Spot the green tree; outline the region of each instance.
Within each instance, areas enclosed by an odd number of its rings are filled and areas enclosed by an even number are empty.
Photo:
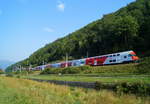
[[[119,37],[121,37],[122,44],[123,44],[125,49],[131,49],[132,47],[133,41],[135,37],[136,37],[138,33],[139,25],[135,18],[131,16],[126,16],[122,17],[119,17],[118,20],[117,19],[115,26],[116,24],[115,29],[115,34]]]
[[[4,72],[1,68],[0,70],[0,74],[3,74]]]

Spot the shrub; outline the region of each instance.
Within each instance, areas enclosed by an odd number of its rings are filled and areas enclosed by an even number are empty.
[[[15,76],[11,73],[7,74],[6,73],[6,77],[13,77]]]
[[[19,75],[17,75],[16,78],[21,78],[21,76]]]
[[[116,89],[115,90],[119,93],[133,93],[139,95],[150,95],[150,89],[148,84],[142,83],[133,83],[123,82],[125,83],[121,83],[117,85],[116,84]]]
[[[5,73],[0,71],[0,74],[4,74]]]
[[[62,73],[63,74],[75,74],[80,73],[80,69],[79,71],[78,68],[72,67],[66,67],[68,68],[63,68]]]
[[[0,74],[4,74],[4,72],[1,68],[0,70]]]
[[[96,90],[107,89],[113,90],[117,92],[117,93],[121,95],[122,94],[127,93],[125,94],[129,93],[133,94],[147,96],[145,95],[150,95],[150,88],[148,84],[142,83],[131,83],[125,82],[113,84],[107,84],[109,83],[105,84],[100,82],[96,82],[95,84],[95,88]]]
[[[83,66],[75,67],[59,68],[48,68],[41,72],[41,74],[56,74],[60,73],[65,74],[77,74],[82,73],[86,74],[91,73],[137,73],[137,69],[136,68],[137,64],[124,64],[126,65],[122,64],[124,65],[119,65],[103,66]]]
[[[138,73],[144,73],[142,74],[146,73],[150,73],[150,57],[147,57],[143,58],[139,64],[138,66],[137,64],[137,69]]]
[[[41,72],[41,74],[60,74],[58,73],[67,74],[71,74],[84,73],[88,70],[92,70],[90,68],[92,67],[89,66],[81,66],[77,67],[73,67],[61,68],[48,68]]]

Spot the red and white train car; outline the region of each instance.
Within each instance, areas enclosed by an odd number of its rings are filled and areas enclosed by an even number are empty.
[[[137,57],[134,51],[124,51],[126,52],[122,52],[110,54],[98,56],[87,58],[86,59],[86,65],[90,65],[94,66],[101,65],[105,65],[118,64],[125,63],[134,62],[139,60],[138,55]]]

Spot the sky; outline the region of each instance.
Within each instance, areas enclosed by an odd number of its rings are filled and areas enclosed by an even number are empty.
[[[0,0],[0,60],[7,60],[15,62],[20,61],[27,58],[34,52],[40,48],[45,46],[45,45],[54,41],[59,38],[63,37],[69,34],[98,19],[102,18],[103,15],[114,12],[119,9],[125,6],[131,2],[136,1],[134,0]]]

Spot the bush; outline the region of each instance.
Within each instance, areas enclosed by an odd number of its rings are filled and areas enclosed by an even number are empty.
[[[126,65],[122,64],[124,65],[119,65],[103,66],[83,66],[75,67],[59,68],[48,68],[41,72],[41,74],[56,74],[60,73],[65,74],[77,74],[82,73],[86,74],[93,73],[137,73],[137,69],[136,68],[137,64],[124,64]]]
[[[14,75],[10,73],[5,75],[7,76],[5,77],[14,77]]]
[[[4,74],[4,72],[0,72],[0,74]]]
[[[67,74],[71,74],[84,73],[88,70],[91,70],[91,67],[89,66],[80,66],[78,67],[74,67],[60,68],[48,68],[41,72],[41,74],[60,74],[58,73]]]
[[[17,75],[16,78],[21,78],[21,76],[19,75]]]
[[[127,93],[125,94],[129,93],[133,94],[147,96],[145,95],[150,95],[150,89],[149,84],[141,83],[131,83],[125,82],[113,84],[109,83],[111,84],[107,83],[108,84],[104,83],[106,84],[100,82],[96,82],[95,85],[95,89],[99,90],[104,89],[108,89],[116,91],[118,94],[122,94]]]
[[[80,69],[79,71],[78,68],[72,67],[66,67],[68,68],[63,68],[62,73],[63,74],[75,74],[80,73]]]
[[[61,73],[61,68],[47,68],[40,73],[42,74],[56,74]]]
[[[30,71],[32,70],[28,71],[30,70],[25,70],[19,71],[19,70],[15,72],[14,73],[14,74],[19,75],[26,75],[35,73],[35,71]]]
[[[148,84],[142,83],[133,83],[123,82],[125,83],[121,83],[117,85],[116,84],[116,89],[115,90],[119,93],[130,93],[140,95],[150,95],[150,89]]]
[[[4,72],[1,68],[0,70],[0,74],[4,74]]]
[[[144,73],[142,74],[146,73],[150,73],[150,57],[145,57],[145,59],[144,57],[138,65],[137,64],[137,69],[138,73]]]

